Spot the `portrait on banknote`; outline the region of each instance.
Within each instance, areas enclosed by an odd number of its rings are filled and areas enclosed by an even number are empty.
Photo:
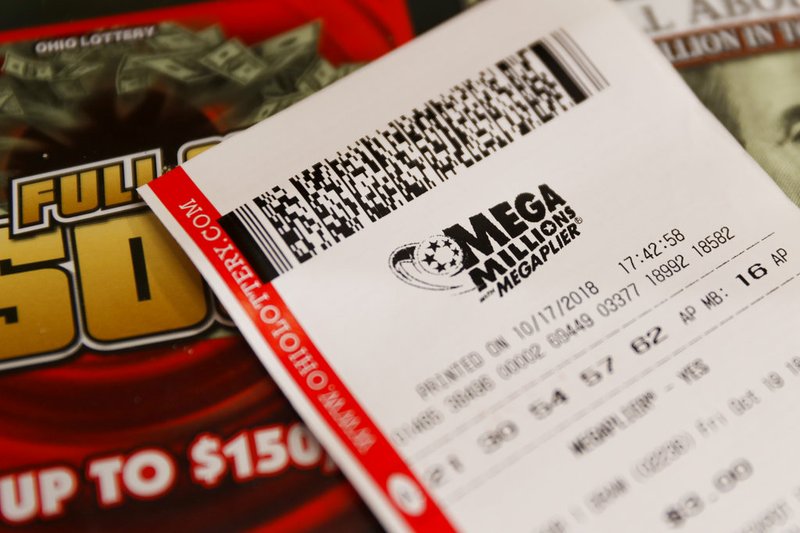
[[[781,188],[796,204],[800,205],[800,91],[800,49],[728,60],[718,63],[685,69],[681,74],[700,99],[737,139],[752,157],[762,166]]]
[[[768,2],[753,0],[724,1],[710,0],[617,0],[631,18],[651,39],[678,71],[704,105],[712,112],[794,203],[800,206],[800,141],[798,123],[800,119],[800,96],[797,89],[800,78],[800,6],[797,2],[779,0]]]

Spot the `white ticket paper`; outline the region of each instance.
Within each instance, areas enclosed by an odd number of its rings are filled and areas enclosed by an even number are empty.
[[[384,524],[390,529],[539,532],[786,531],[800,515],[800,430],[795,412],[800,395],[800,242],[800,212],[699,103],[652,45],[611,2],[596,0],[496,0],[476,8],[310,98],[197,157],[140,191],[208,280],[263,363]],[[276,460],[268,442],[254,442],[258,460],[243,463],[231,450],[228,467],[233,474],[256,471]]]

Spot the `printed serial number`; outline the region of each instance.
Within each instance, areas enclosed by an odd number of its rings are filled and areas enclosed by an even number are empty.
[[[679,254],[653,269],[645,276],[653,285],[657,286],[673,276],[675,274],[687,268],[689,264],[683,255]]]
[[[723,226],[723,227],[700,240],[692,246],[692,249],[701,257],[709,254],[723,245],[727,243],[735,237],[727,226]]]
[[[579,317],[554,331],[546,336],[547,341],[553,348],[557,348],[569,342],[574,337],[578,335],[582,332],[594,326],[595,322],[590,315],[586,313],[581,313]]]
[[[633,300],[634,298],[640,295],[635,283],[630,283],[605,299],[596,306],[597,311],[601,316],[606,317],[620,310]]]

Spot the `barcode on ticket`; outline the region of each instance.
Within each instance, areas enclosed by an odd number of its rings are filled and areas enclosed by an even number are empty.
[[[279,185],[246,202],[221,218],[220,222],[265,283],[270,281],[406,204],[443,182],[566,112],[608,86],[608,82],[573,39],[562,29],[503,59],[370,134],[292,177],[283,185]]]

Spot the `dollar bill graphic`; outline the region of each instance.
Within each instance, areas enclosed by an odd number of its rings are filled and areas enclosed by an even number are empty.
[[[5,57],[3,72],[21,79],[43,81],[54,79],[54,68],[52,64],[46,61],[31,59],[18,54],[14,52],[8,52]]]
[[[305,93],[311,93],[316,91],[338,79],[338,70],[323,58],[318,58],[310,63],[299,77],[296,84],[298,91]]]
[[[30,50],[12,46],[3,46],[0,51],[5,57],[3,70],[7,77],[0,86],[0,119],[28,118],[39,123],[52,121],[53,125],[68,122],[67,115],[57,102],[75,104],[108,86],[106,72],[114,72],[112,89],[131,106],[137,100],[130,97],[158,86],[162,90],[182,91],[184,86],[191,85],[193,90],[186,96],[200,108],[207,101],[219,101],[222,91],[229,95],[230,106],[224,114],[227,128],[243,127],[267,118],[359,68],[360,64],[333,65],[319,55],[320,22],[308,23],[249,47],[237,39],[226,39],[220,26],[214,25],[195,31],[173,23],[160,23],[156,35],[145,41],[120,42],[112,45],[81,50],[64,50],[51,53],[44,57],[31,57]],[[221,79],[235,83],[220,84]],[[166,89],[171,82],[175,88]]]
[[[267,71],[267,66],[237,39],[231,39],[216,48],[200,59],[200,63],[216,71],[226,77],[244,85],[250,84],[256,79],[264,75]]]
[[[6,80],[0,80],[0,118],[5,117],[20,117],[24,115],[24,112],[11,84]]]
[[[318,45],[321,26],[319,22],[315,21],[292,30],[258,44],[254,47],[254,51],[268,66],[273,73],[291,69],[302,70],[318,53]]]
[[[90,61],[89,58],[92,54],[90,53],[86,53],[80,50],[64,50],[66,51],[59,52],[56,56],[58,61],[64,64],[71,64],[81,62],[86,62]]]
[[[308,95],[297,92],[285,95],[286,96],[268,98],[249,115],[245,121],[246,123],[251,124],[259,122],[267,118],[288,107],[302,99]]]
[[[165,23],[160,25],[158,33],[150,39],[150,43],[156,50],[163,51],[184,51],[208,44],[196,34],[176,24]]]
[[[74,100],[79,99],[89,94],[80,79],[69,78],[71,79],[60,79],[54,80],[51,84],[51,88],[57,97],[63,100]]]
[[[749,10],[741,20],[697,17],[677,17],[681,3],[670,0],[620,1],[621,5],[655,40],[659,48],[672,63],[702,102],[713,113],[795,204],[800,206],[800,76],[800,42],[797,36],[800,7],[796,3],[786,4],[783,17],[777,18],[778,10]],[[744,37],[753,28],[758,28],[761,33],[759,45],[752,44]],[[726,43],[714,48],[706,43]]]
[[[196,33],[196,36],[208,46],[216,46],[220,44],[224,41],[224,35],[220,26],[218,25],[212,25]]]
[[[151,77],[147,70],[134,64],[133,60],[129,57],[126,57],[119,63],[115,82],[117,94],[124,95],[135,93],[143,90],[150,86],[151,82]]]
[[[191,60],[191,55],[165,55],[163,56],[146,56],[133,58],[132,62],[136,65],[142,66],[174,79],[184,82],[190,82],[197,81],[209,75],[204,69],[193,66]]]
[[[287,89],[284,83],[282,83],[280,79],[276,77],[270,77],[262,83],[259,91],[262,97],[266,98],[279,97],[287,94]]]
[[[61,79],[70,78],[75,78],[73,79],[81,78],[99,70],[102,68],[102,63],[88,62],[84,62],[76,62],[65,66],[59,71],[56,77]]]

